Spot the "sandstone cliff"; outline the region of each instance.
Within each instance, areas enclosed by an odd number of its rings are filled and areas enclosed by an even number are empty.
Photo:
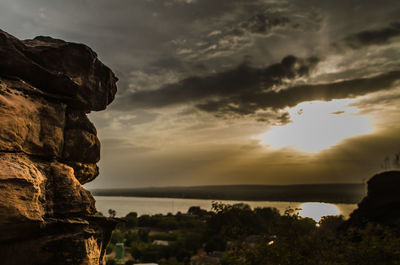
[[[6,265],[13,264],[36,265],[55,264],[102,264],[105,248],[115,223],[114,219],[94,216],[96,212],[94,198],[81,185],[92,180],[99,174],[96,164],[100,158],[100,143],[96,135],[96,129],[85,115],[91,111],[104,109],[114,99],[117,79],[111,70],[99,61],[95,52],[85,45],[66,42],[48,37],[38,37],[32,40],[21,41],[0,30],[0,264]]]

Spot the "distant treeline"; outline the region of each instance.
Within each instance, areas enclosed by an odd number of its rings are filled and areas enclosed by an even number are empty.
[[[95,189],[90,191],[96,196],[119,196],[142,197],[186,198],[191,199],[229,200],[252,201],[277,201],[306,202],[313,201],[317,202],[338,203],[357,203],[366,195],[364,192],[364,184],[308,184],[304,185],[270,186],[272,185],[241,185],[219,186],[203,186],[181,187],[160,187],[142,188],[120,189]]]

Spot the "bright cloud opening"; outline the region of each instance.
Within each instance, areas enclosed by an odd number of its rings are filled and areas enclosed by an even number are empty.
[[[291,118],[292,122],[282,126],[276,126],[271,130],[261,136],[262,142],[276,148],[291,147],[307,152],[317,152],[327,148],[336,144],[343,139],[371,132],[373,129],[369,116],[365,116],[357,115],[358,109],[355,107],[350,107],[349,104],[354,102],[354,99],[343,99],[341,100],[333,100],[328,102],[320,101],[303,102],[288,110]]]

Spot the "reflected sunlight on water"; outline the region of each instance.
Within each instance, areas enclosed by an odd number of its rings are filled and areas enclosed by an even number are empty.
[[[304,203],[300,205],[301,210],[299,212],[299,216],[304,217],[308,217],[314,219],[318,223],[323,216],[337,215],[341,214],[337,206],[333,204],[317,202],[310,202],[308,203]]]

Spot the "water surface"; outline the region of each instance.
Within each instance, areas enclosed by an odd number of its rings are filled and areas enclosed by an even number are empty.
[[[338,204],[318,203],[312,202],[308,203],[298,202],[261,201],[241,201],[219,200],[193,199],[167,198],[132,197],[96,196],[95,195],[97,209],[105,215],[108,215],[108,210],[111,209],[115,210],[118,217],[126,216],[130,212],[136,212],[139,216],[146,214],[152,215],[157,214],[166,214],[170,213],[175,214],[178,212],[186,213],[191,206],[199,206],[203,209],[207,210],[211,210],[212,202],[215,201],[221,202],[225,204],[232,204],[243,203],[247,204],[253,208],[260,207],[270,207],[277,208],[282,215],[288,208],[299,209],[299,215],[305,217],[310,217],[318,221],[321,216],[330,215],[342,215],[348,218],[349,214],[358,206],[355,204]]]

